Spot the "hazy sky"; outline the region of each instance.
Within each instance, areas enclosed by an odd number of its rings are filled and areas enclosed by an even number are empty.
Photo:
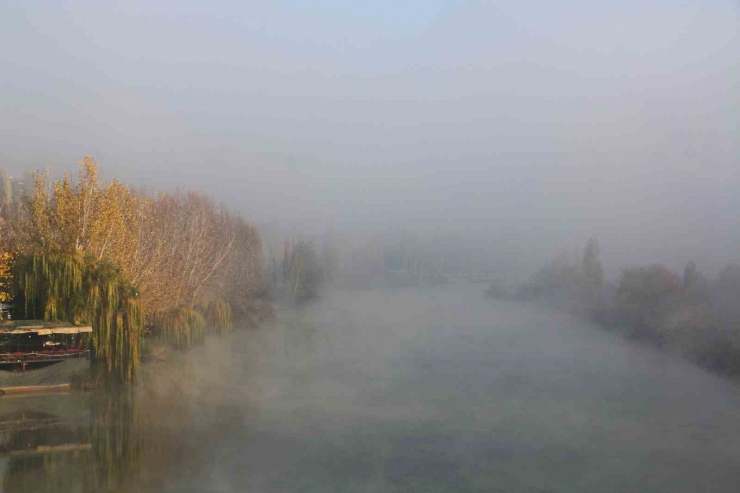
[[[607,265],[663,260],[675,266],[692,257],[709,273],[731,259],[740,261],[740,4],[737,0],[555,1],[480,2],[424,0],[357,2],[338,1],[204,2],[0,2],[0,162],[16,173],[31,168],[72,169],[85,153],[95,155],[107,176],[119,176],[134,185],[199,187],[238,208],[254,221],[323,232],[327,227],[391,236],[403,229],[427,234],[455,234],[485,242],[505,260],[525,254],[538,260],[552,250],[598,236]]]

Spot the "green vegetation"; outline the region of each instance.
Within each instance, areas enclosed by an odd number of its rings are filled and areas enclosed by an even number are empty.
[[[213,201],[210,197],[194,192],[154,193],[137,192],[115,180],[107,182],[100,181],[96,164],[89,158],[84,158],[75,184],[65,175],[55,182],[40,172],[33,175],[32,188],[11,193],[15,185],[5,173],[0,181],[5,202],[0,209],[0,300],[13,303],[15,319],[38,318],[93,326],[91,342],[96,367],[93,373],[98,378],[102,367],[109,380],[136,381],[144,334],[180,349],[201,343],[207,334],[225,334],[237,326],[252,326],[270,314],[270,291],[265,281],[261,239],[257,229]],[[311,288],[312,270],[310,257],[302,247],[297,258],[292,299],[305,299]]]
[[[95,261],[90,257],[84,257],[80,254],[38,253],[19,257],[14,267],[16,315],[24,318],[65,321],[76,324],[91,324],[93,328],[92,341],[94,360],[120,381],[136,380],[139,368],[139,351],[143,322],[140,302],[136,291],[123,280],[121,273],[110,264]]]
[[[625,268],[615,283],[606,282],[600,260],[598,244],[591,239],[579,260],[573,260],[573,256],[561,254],[539,270],[523,285],[513,292],[499,286],[491,286],[487,293],[491,297],[543,303],[565,309],[598,325],[667,350],[678,352],[703,366],[723,374],[740,377],[740,265],[729,264],[713,282],[699,272],[694,262],[688,262],[681,277],[661,264]]]
[[[233,331],[233,323],[230,305],[223,301],[217,300],[211,302],[207,307],[193,306],[180,306],[165,312],[158,313],[153,323],[156,334],[166,343],[170,343],[177,348],[187,348],[202,343],[207,334],[224,334]]]
[[[181,306],[164,313],[159,313],[154,326],[157,334],[162,338],[171,342],[176,348],[185,348],[202,343],[205,337],[206,323],[205,319],[201,312],[194,307],[185,306]]]
[[[233,322],[231,306],[226,302],[219,300],[214,300],[208,306],[205,315],[208,328],[213,332],[221,334],[227,333],[233,331]]]
[[[319,292],[323,282],[324,272],[322,262],[313,243],[306,240],[300,240],[293,242],[284,243],[283,255],[280,264],[280,268],[277,267],[277,261],[273,260],[272,270],[273,288],[276,298],[292,305],[301,305],[314,300],[319,296]]]

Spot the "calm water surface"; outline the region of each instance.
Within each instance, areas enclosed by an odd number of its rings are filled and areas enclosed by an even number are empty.
[[[337,293],[303,313],[283,314],[276,326],[208,342],[207,346],[147,367],[145,382],[133,392],[99,395],[90,393],[0,398],[0,423],[23,423],[23,429],[0,429],[0,492],[84,491],[271,492],[740,492],[740,388],[680,360],[633,345],[565,315],[530,306],[484,300],[481,286],[451,286],[442,288]]]

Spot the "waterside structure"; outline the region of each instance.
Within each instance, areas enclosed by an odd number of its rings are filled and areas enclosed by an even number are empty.
[[[92,328],[88,326],[76,326],[59,322],[46,322],[34,320],[11,321],[5,320],[0,322],[0,394],[15,389],[25,389],[32,390],[37,387],[69,386],[69,370],[79,371],[89,365],[88,341]]]

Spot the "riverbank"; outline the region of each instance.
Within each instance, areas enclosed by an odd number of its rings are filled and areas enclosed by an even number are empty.
[[[602,298],[595,302],[589,303],[582,300],[545,298],[539,299],[531,299],[508,295],[504,296],[499,290],[489,290],[485,293],[488,298],[534,305],[570,314],[602,331],[617,335],[632,343],[666,353],[676,355],[705,370],[740,383],[740,334],[728,327],[723,327],[702,321],[689,307],[685,307],[678,313],[663,322],[655,322],[651,324],[637,323],[624,314],[616,303],[610,303]],[[706,305],[699,308],[700,314],[716,322],[716,318],[706,316],[706,312],[710,310]]]
[[[581,252],[571,256],[566,251],[553,258],[516,289],[492,283],[486,294],[492,298],[537,303],[567,311],[592,324],[664,351],[677,353],[707,370],[740,380],[740,264],[729,263],[713,280],[702,274],[694,262],[688,261],[681,276],[660,264],[626,267],[615,282],[607,280],[600,259],[600,246],[592,237]]]
[[[14,397],[3,402],[0,422],[22,422],[0,440],[0,471],[10,492],[58,491],[253,491],[272,492],[379,491],[398,493],[550,491],[560,493],[642,491],[692,492],[710,484],[712,492],[738,492],[740,429],[735,411],[740,405],[740,388],[685,362],[611,336],[574,317],[523,303],[489,302],[475,285],[335,292],[306,309],[278,313],[274,326],[207,338],[201,346],[167,354],[165,359],[142,364],[142,378],[137,384],[59,395]],[[2,443],[10,454],[3,465]],[[78,443],[77,451],[57,447]]]
[[[24,371],[0,371],[0,390],[6,394],[23,392],[42,391],[50,389],[69,389],[73,381],[81,374],[89,371],[90,363],[88,359],[62,361],[43,368]]]

